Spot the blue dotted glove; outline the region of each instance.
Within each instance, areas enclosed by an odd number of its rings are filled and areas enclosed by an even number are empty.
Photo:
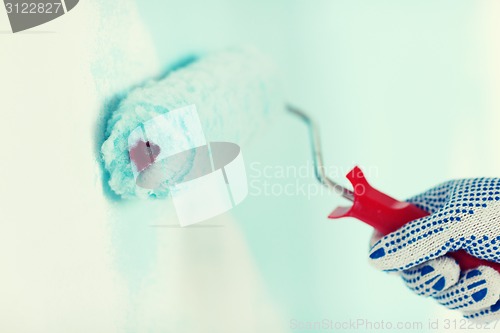
[[[457,262],[444,254],[462,249],[474,256],[491,261],[500,262],[500,178],[479,178],[450,181],[407,200],[432,214],[426,217],[412,221],[396,231],[383,237],[375,235],[370,252],[370,262],[378,269],[398,272],[408,287],[420,295],[433,297],[441,304],[451,309],[460,309],[465,317],[477,321],[492,321],[500,319],[500,274],[492,268],[484,266],[461,272]]]

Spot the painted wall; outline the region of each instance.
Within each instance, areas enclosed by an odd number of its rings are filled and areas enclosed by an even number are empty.
[[[498,176],[500,168],[497,150],[498,99],[500,43],[496,35],[500,6],[494,1],[310,1],[136,1],[83,1],[69,14],[33,31],[14,35],[8,33],[7,16],[0,10],[0,109],[2,152],[0,171],[4,177],[0,192],[0,305],[2,330],[16,332],[168,332],[289,332],[291,321],[356,320],[427,323],[428,319],[460,317],[410,293],[396,277],[374,271],[366,262],[370,229],[353,220],[329,221],[325,216],[343,200],[319,190],[311,174],[306,128],[285,112],[243,148],[251,189],[247,200],[229,214],[207,222],[210,228],[153,227],[158,224],[175,224],[175,215],[170,201],[113,201],[106,188],[97,148],[102,141],[103,124],[114,101],[132,87],[161,74],[186,57],[234,45],[253,44],[270,55],[281,70],[287,100],[309,111],[320,122],[326,161],[333,176],[339,178],[355,164],[364,166],[374,185],[402,199],[451,177]]]
[[[280,67],[289,101],[307,110],[320,122],[326,161],[334,176],[340,177],[356,164],[364,165],[373,184],[399,198],[408,197],[446,179],[488,175],[497,177],[500,167],[496,152],[498,115],[498,65],[495,57],[498,53],[497,24],[494,18],[500,9],[494,1],[476,3],[465,1],[410,1],[219,1],[200,1],[172,2],[167,1],[143,2],[139,8],[152,34],[161,62],[167,64],[186,54],[238,44],[252,44],[269,53]],[[250,180],[254,180],[254,195],[234,213],[271,293],[286,312],[286,318],[301,321],[359,319],[397,321],[421,321],[426,324],[429,318],[461,318],[456,314],[442,309],[431,301],[414,296],[394,277],[376,272],[365,263],[370,229],[354,221],[328,221],[324,217],[343,200],[324,194],[318,194],[307,163],[309,152],[305,127],[285,113],[271,130],[254,142],[252,155],[247,154]],[[296,193],[289,195],[263,195],[266,184],[277,193],[294,188]],[[272,166],[270,174],[264,175],[265,166]],[[307,170],[297,177],[301,166]],[[308,186],[314,187],[304,193],[300,191]]]

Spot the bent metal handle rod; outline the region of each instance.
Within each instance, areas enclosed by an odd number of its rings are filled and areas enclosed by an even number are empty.
[[[331,190],[339,194],[346,199],[350,201],[354,201],[354,193],[331,179],[326,175],[323,160],[319,131],[313,120],[304,112],[293,106],[287,104],[287,110],[302,119],[308,127],[313,156],[313,161],[315,176],[319,182]]]

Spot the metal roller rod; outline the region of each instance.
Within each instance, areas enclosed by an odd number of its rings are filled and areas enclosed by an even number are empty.
[[[304,112],[292,106],[288,105],[287,110],[299,117],[307,124],[309,132],[313,157],[314,171],[315,175],[319,182],[331,190],[339,193],[343,197],[351,201],[354,201],[354,192],[335,182],[326,175],[323,160],[319,131],[311,118]]]

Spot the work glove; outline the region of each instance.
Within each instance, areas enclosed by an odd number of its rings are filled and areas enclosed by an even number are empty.
[[[370,263],[380,270],[397,272],[409,288],[419,295],[431,297],[444,306],[461,311],[466,318],[479,322],[489,322],[500,319],[500,273],[490,267],[484,266],[462,272],[459,266],[453,258],[446,256],[446,253],[462,249],[475,257],[500,263],[500,178],[478,178],[449,181],[407,200],[432,215],[409,222],[398,230],[383,237],[374,233],[370,255]]]

